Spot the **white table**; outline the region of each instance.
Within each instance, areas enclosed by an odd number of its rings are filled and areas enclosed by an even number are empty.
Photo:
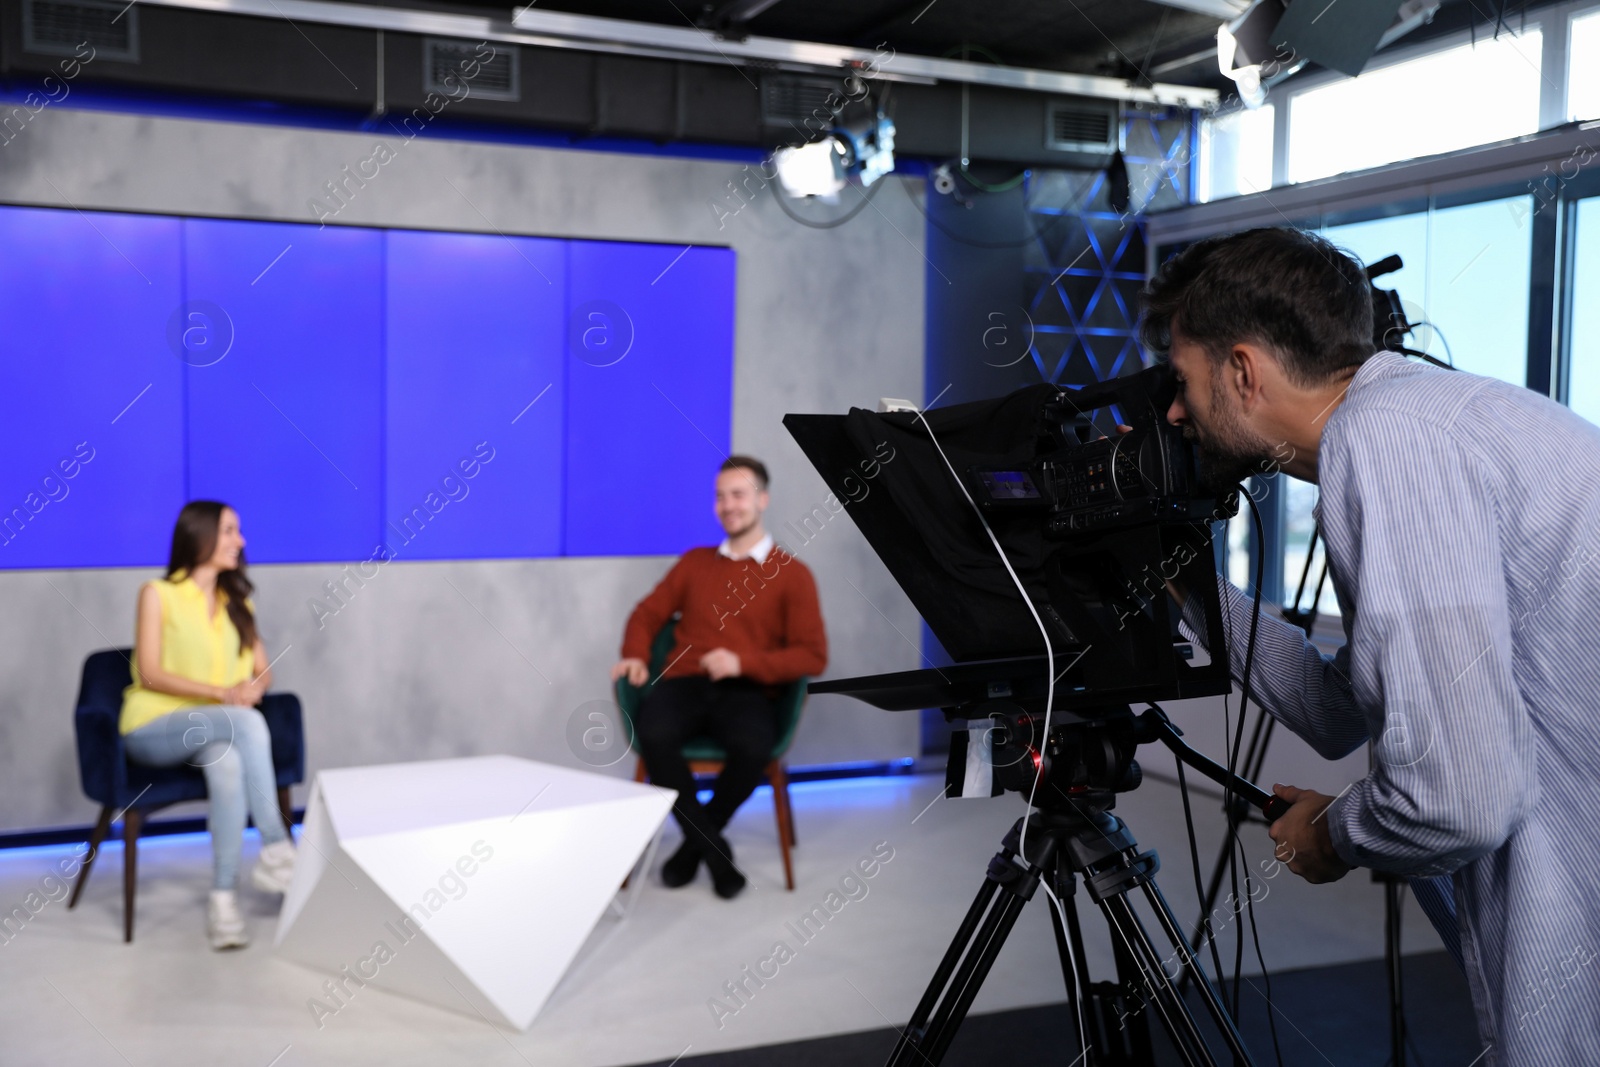
[[[654,844],[675,796],[670,790],[510,756],[486,756],[321,771],[316,777],[307,810],[293,885],[284,900],[275,942],[281,955],[332,975],[312,1007],[320,1021],[377,987],[521,1029],[528,1028],[608,906],[622,914],[617,889]],[[645,881],[636,876],[632,893]]]

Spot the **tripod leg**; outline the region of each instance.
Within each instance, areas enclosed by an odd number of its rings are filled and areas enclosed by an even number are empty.
[[[1069,1006],[1073,1008],[1073,1023],[1078,1045],[1087,1048],[1089,1035],[1078,1024],[1082,1017],[1082,1006],[1080,1002],[1080,991],[1087,993],[1088,984],[1086,980],[1081,982],[1077,961],[1082,952],[1076,952],[1069,946],[1067,931],[1056,908],[1052,906],[1049,911]],[[1063,910],[1069,906],[1068,899],[1061,900]],[[1083,941],[1079,938],[1073,943],[1081,946]]]
[[[941,1061],[978,992],[1027,900],[1010,892],[1001,894],[975,939],[972,948],[956,973],[950,987],[950,997],[941,1008],[941,1018],[935,1020],[928,1030],[919,1059],[922,1063],[937,1064]]]
[[[1128,973],[1124,978],[1140,1002],[1129,1015],[1141,1014],[1146,1006],[1154,1006],[1186,1065],[1197,1067],[1215,1062],[1192,1015],[1163,968],[1163,960],[1159,957],[1126,897],[1119,894],[1102,899],[1099,903],[1112,932],[1114,943],[1119,943],[1126,958]],[[1127,1025],[1127,1015],[1118,1024]]]
[[[921,1061],[921,1054],[917,1048],[927,1031],[929,1020],[939,1006],[952,976],[962,961],[999,888],[998,883],[986,878],[957,931],[889,1059],[889,1065]]]
[[[1120,982],[1091,983],[1088,971],[1084,941],[1075,903],[1075,881],[1065,871],[1057,881],[1057,893],[1065,919],[1052,907],[1051,917],[1069,1000],[1079,1008],[1073,1020],[1083,1054],[1070,1062],[1075,1067],[1082,1061],[1093,1067],[1146,1067],[1154,1061],[1148,1022],[1142,1012],[1126,1010],[1133,983],[1128,980],[1139,968],[1120,939],[1111,940]]]
[[[1059,842],[1055,836],[1042,831],[1026,865],[1018,857],[1022,820],[1017,821],[1004,840],[1001,851],[991,858],[984,882],[922,998],[907,1029],[902,1032],[888,1062],[891,1067],[935,1067],[942,1058],[1024,906],[1032,897],[1041,878],[1056,867]]]
[[[1198,958],[1189,950],[1178,922],[1160,889],[1152,882],[1147,882],[1142,887],[1160,923],[1178,955],[1185,974],[1192,976],[1210,1015],[1223,1035],[1237,1062],[1249,1065],[1252,1061],[1234,1022],[1225,1010],[1218,994],[1207,978]]]
[[[1406,1025],[1404,1011],[1400,923],[1403,895],[1403,884],[1391,876],[1384,877],[1386,924],[1386,964],[1390,1005],[1391,1067],[1406,1067]]]

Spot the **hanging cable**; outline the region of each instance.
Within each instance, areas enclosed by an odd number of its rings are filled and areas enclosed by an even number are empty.
[[[840,217],[824,221],[809,220],[798,214],[788,205],[786,197],[776,181],[771,183],[776,198],[782,211],[795,222],[812,229],[829,230],[846,224],[862,213],[870,203],[887,179],[881,179],[869,189],[863,192],[861,202]]]
[[[1077,987],[1074,1005],[1078,1029],[1082,1046],[1082,1052],[1078,1062],[1089,1065],[1089,1038],[1083,1012],[1082,1001],[1089,991]],[[1039,884],[1045,891],[1055,909],[1063,930],[1068,930],[1068,925],[1064,907],[1049,883],[1048,879],[1041,879]],[[1064,937],[1061,941],[1067,945],[1070,970],[1077,975],[1077,964],[1076,953],[1071,937]],[[1081,983],[1074,982],[1075,987]]]
[[[965,246],[988,250],[1004,250],[1024,247],[1036,241],[1044,241],[1047,233],[1053,238],[1055,229],[1075,219],[1072,215],[1064,214],[1056,216],[1057,222],[1048,227],[1034,227],[1033,232],[1019,241],[1009,242],[986,242],[970,239],[954,232],[936,219],[926,206],[918,202],[907,184],[905,190],[907,197],[931,225],[952,240]],[[1093,172],[1088,175],[1082,188],[1074,196],[1074,201],[1100,176],[1100,172]],[[1024,204],[1026,214],[1031,213]]]

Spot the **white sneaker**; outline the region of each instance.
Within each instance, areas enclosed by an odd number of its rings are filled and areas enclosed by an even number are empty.
[[[239,910],[236,894],[234,890],[212,890],[209,898],[207,931],[211,947],[215,950],[243,947],[250,943],[244,920]]]
[[[293,880],[296,857],[295,848],[289,839],[262,846],[257,863],[251,870],[251,883],[258,889],[264,892],[282,894],[287,892]]]

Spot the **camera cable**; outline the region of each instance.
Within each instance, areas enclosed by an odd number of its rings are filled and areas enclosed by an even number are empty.
[[[918,409],[917,416],[927,431],[929,438],[962,494],[978,519],[1039,629],[1045,646],[1047,681],[1045,716],[1041,737],[1048,740],[1051,723],[1055,677],[1053,647],[1048,633],[1033,603],[993,530],[948,458],[922,411]],[[1026,843],[1028,820],[1024,817],[1019,837],[1018,854],[1026,862]],[[1033,810],[1040,774],[1035,773],[1028,795],[1028,808]]]
[[[1077,1023],[1082,1049],[1079,1059],[1072,1062],[1089,1065],[1089,1039],[1082,1005],[1083,997],[1088,994],[1086,990],[1078,990],[1078,995],[1073,999]],[[1063,930],[1069,929],[1064,907],[1047,878],[1040,880],[1039,884],[1045,891],[1055,909]],[[1061,940],[1066,945],[1069,959],[1069,966],[1074,976],[1078,974],[1076,951],[1071,937],[1066,937]]]
[[[1241,486],[1240,490],[1250,510],[1257,549],[1251,614],[1241,681],[1241,699],[1236,727],[1231,724],[1230,700],[1224,696],[1225,731],[1232,729],[1233,735],[1228,744],[1228,766],[1231,781],[1238,768],[1238,761],[1243,745],[1243,730],[1251,697],[1251,687],[1264,577],[1265,552],[1260,549],[1265,543],[1262,517],[1256,499]],[[1254,911],[1253,889],[1243,842],[1239,837],[1235,795],[1229,786],[1224,786],[1224,799],[1227,833],[1232,837],[1234,847],[1229,849],[1230,889],[1237,916],[1239,868],[1243,860],[1246,893],[1244,907],[1250,923],[1252,939],[1266,990],[1264,995],[1268,1005],[1268,1021],[1278,1062],[1283,1063],[1275,1021],[1270,977],[1261,948]],[[1230,1007],[1236,1019],[1239,1015],[1244,943],[1243,934],[1237,934]],[[1223,621],[1231,631],[1232,613],[1226,611]]]

